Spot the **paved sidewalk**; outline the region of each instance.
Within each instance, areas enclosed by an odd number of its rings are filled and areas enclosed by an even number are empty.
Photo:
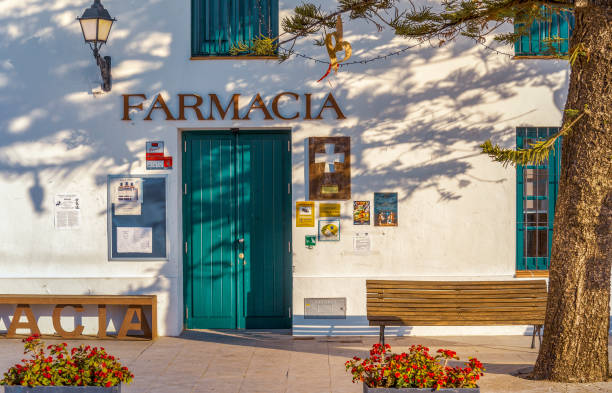
[[[103,346],[111,353],[119,357],[136,375],[134,382],[123,389],[125,393],[183,392],[264,393],[284,392],[291,393],[309,392],[358,393],[362,391],[361,385],[351,383],[350,375],[345,372],[344,361],[355,355],[363,357],[377,338],[373,337],[333,337],[301,338],[289,336],[289,332],[235,331],[187,331],[180,337],[162,337],[154,342],[138,341],[85,341],[90,345]],[[560,384],[527,380],[511,375],[517,371],[533,366],[537,356],[537,349],[530,349],[530,336],[463,336],[459,337],[420,337],[388,338],[387,342],[392,345],[394,351],[406,350],[412,344],[422,343],[434,351],[439,348],[456,350],[462,360],[473,355],[484,363],[487,371],[481,382],[481,393],[505,392],[562,393],[612,392],[612,382],[589,384]],[[4,340],[0,341],[0,374],[22,357],[22,345],[20,340]]]

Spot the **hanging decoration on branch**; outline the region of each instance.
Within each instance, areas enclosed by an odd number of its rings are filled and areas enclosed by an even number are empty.
[[[336,32],[328,33],[325,38],[325,44],[329,55],[330,61],[329,66],[326,72],[317,82],[319,82],[326,78],[330,73],[332,69],[337,72],[339,67],[339,63],[346,61],[351,57],[352,52],[352,48],[349,42],[343,40],[343,28],[341,16],[339,14],[336,23]],[[341,60],[337,60],[337,53],[344,51],[345,57]],[[335,39],[335,43],[334,45],[333,39]]]

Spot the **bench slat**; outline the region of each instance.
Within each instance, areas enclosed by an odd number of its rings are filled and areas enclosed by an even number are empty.
[[[524,280],[502,281],[424,281],[415,281],[393,280],[366,280],[366,286],[373,286],[377,285],[380,286],[403,287],[410,287],[414,288],[422,286],[439,287],[440,285],[461,286],[470,286],[481,287],[491,285],[495,285],[500,287],[513,286],[525,287],[536,286],[546,286],[546,280]]]
[[[448,312],[452,311],[465,312],[484,312],[493,311],[497,312],[514,311],[541,311],[546,310],[546,305],[541,306],[527,307],[514,307],[510,306],[492,307],[418,307],[377,307],[367,306],[368,314],[375,312],[383,312],[392,313],[408,311],[421,312]]]
[[[368,294],[373,294],[400,293],[409,295],[413,294],[417,295],[426,294],[455,295],[457,294],[468,295],[479,295],[500,294],[509,295],[522,294],[526,292],[535,293],[541,293],[546,294],[547,292],[545,288],[533,289],[525,290],[525,288],[517,289],[482,289],[482,290],[470,288],[471,289],[459,289],[451,290],[429,289],[399,288],[384,288],[382,289],[369,289],[365,292]]]
[[[406,299],[484,299],[506,299],[529,298],[546,298],[546,294],[542,293],[526,293],[510,295],[504,294],[498,294],[492,293],[484,295],[475,295],[458,293],[450,295],[444,294],[441,295],[434,292],[430,294],[413,294],[395,293],[373,294],[368,294],[366,298],[378,299],[376,298],[391,299],[395,298]]]
[[[497,325],[501,326],[512,325],[537,325],[545,323],[543,319],[527,319],[502,321],[488,320],[476,320],[434,321],[426,321],[414,319],[409,320],[374,320],[369,322],[370,326],[486,326]]]
[[[503,319],[520,318],[523,316],[531,318],[534,317],[543,317],[546,313],[539,311],[520,311],[498,312],[492,311],[480,312],[461,312],[457,311],[441,312],[399,312],[389,316],[389,313],[375,311],[370,313],[370,318],[377,319],[389,317],[396,317],[401,318],[418,316],[423,318],[421,319],[442,319],[449,318],[454,319],[458,318],[459,319],[463,318],[468,319],[473,318],[482,319],[483,317],[495,319],[499,318]]]
[[[41,295],[0,295],[0,304],[30,304],[35,305],[78,304],[86,304],[126,305],[152,305],[156,298],[156,295]]]
[[[546,298],[518,299],[496,299],[477,301],[479,300],[474,300],[470,301],[458,299],[446,299],[442,302],[438,299],[417,299],[409,300],[396,298],[398,299],[368,299],[368,304],[395,304],[393,303],[411,305],[440,305],[442,304],[447,306],[454,305],[460,306],[464,304],[476,305],[483,304],[491,305],[518,304],[527,305],[536,304],[546,304]]]

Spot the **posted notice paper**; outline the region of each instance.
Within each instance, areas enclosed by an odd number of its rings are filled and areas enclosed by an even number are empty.
[[[116,227],[117,235],[117,253],[133,253],[152,254],[152,227]]]
[[[54,200],[54,221],[56,229],[76,229],[80,227],[81,223],[81,219],[80,198],[78,194],[56,194]]]
[[[361,234],[357,233],[357,234],[353,236],[353,251],[356,252],[367,252],[371,251],[371,241],[370,237],[367,233],[363,234]]]
[[[112,179],[111,184],[111,200],[115,207],[114,214],[117,215],[141,215],[143,199],[143,195],[142,178],[133,177],[131,178],[120,178]]]

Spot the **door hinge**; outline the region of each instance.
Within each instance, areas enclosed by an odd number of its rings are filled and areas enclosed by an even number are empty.
[[[187,152],[187,144],[185,139],[184,144],[184,152]]]
[[[293,317],[292,316],[291,310],[292,311],[290,306],[289,308],[289,317]]]
[[[184,244],[185,250],[185,254],[189,253],[188,252],[188,245],[186,241]]]
[[[288,141],[288,150],[290,153],[291,149],[291,141]]]
[[[188,184],[184,183],[184,194],[187,195],[187,185]]]
[[[291,194],[291,183],[288,183],[288,194]]]
[[[291,253],[291,243],[289,240],[288,245],[288,252]]]
[[[186,319],[188,319],[189,318],[188,307],[186,307]]]

